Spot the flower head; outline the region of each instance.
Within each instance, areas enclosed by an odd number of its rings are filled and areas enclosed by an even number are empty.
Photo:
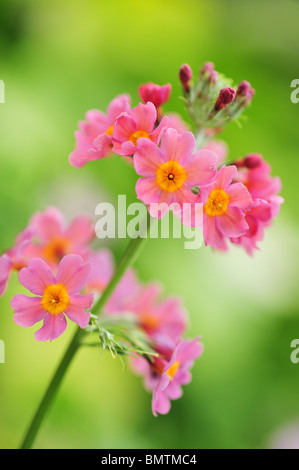
[[[25,251],[28,258],[30,259],[34,257],[41,258],[49,264],[53,269],[57,267],[61,259],[68,254],[77,254],[85,258],[89,253],[88,243],[94,238],[95,234],[91,219],[88,216],[80,215],[74,218],[68,226],[61,212],[57,209],[53,207],[49,207],[45,211],[34,214],[29,222],[29,226],[34,233],[34,243],[28,244]]]
[[[80,295],[79,293],[90,275],[92,268],[91,263],[83,264],[83,259],[78,255],[67,255],[61,261],[55,277],[50,268],[43,260],[36,258],[30,261],[27,268],[23,268],[19,273],[19,280],[21,284],[34,294],[34,298],[24,295],[15,295],[11,301],[11,305],[14,311],[14,318],[15,323],[21,326],[28,327],[33,325],[38,322],[43,321],[43,326],[35,334],[36,340],[41,341],[53,340],[59,337],[65,330],[67,325],[66,316],[72,321],[78,324],[81,328],[85,328],[89,322],[90,314],[84,310],[91,307],[93,300],[93,295]]]
[[[137,197],[148,206],[151,215],[156,216],[155,209],[151,208],[151,204],[157,204],[164,203],[164,208],[161,208],[162,216],[175,203],[181,205],[185,202],[195,202],[196,196],[191,192],[191,188],[196,185],[202,186],[211,182],[216,173],[217,156],[212,152],[208,150],[201,150],[194,154],[193,153],[195,146],[195,138],[191,132],[187,132],[180,134],[174,129],[167,129],[164,134],[161,140],[161,149],[153,143],[146,139],[141,140],[134,158],[134,164],[137,174],[144,177],[138,180],[136,187]]]
[[[203,348],[202,344],[199,343],[200,337],[193,340],[182,340],[178,342],[169,361],[164,366],[163,370],[159,373],[157,375],[156,383],[153,390],[152,410],[155,417],[158,413],[162,414],[166,414],[169,412],[171,405],[171,400],[175,400],[181,397],[183,392],[181,386],[190,383],[192,377],[189,371],[192,367],[195,359],[196,359],[202,354]]]
[[[271,177],[271,168],[269,164],[264,161],[263,157],[259,154],[248,154],[247,156],[235,162],[238,172],[234,179],[235,182],[241,182],[246,186],[252,197],[254,204],[252,209],[246,213],[246,221],[249,227],[245,234],[238,238],[232,238],[231,241],[235,244],[243,246],[249,255],[253,254],[254,250],[258,249],[257,242],[260,242],[264,236],[264,229],[269,226],[274,218],[278,215],[283,199],[278,194],[281,189],[281,182],[279,177]]]
[[[204,214],[203,225],[204,242],[214,248],[226,249],[226,238],[243,236],[248,228],[245,216],[245,212],[251,209],[254,205],[250,194],[247,188],[241,183],[232,183],[233,178],[237,176],[237,168],[234,166],[223,166],[219,171],[213,183],[207,188],[203,188],[200,192],[199,199],[204,204],[203,209]]]
[[[19,234],[16,238],[14,247],[6,251],[0,258],[0,295],[3,295],[5,291],[12,271],[18,271],[27,265],[28,261],[28,257],[26,255],[26,251],[31,242],[32,238],[34,234],[34,230],[30,227],[28,227]]]
[[[79,123],[79,130],[75,132],[76,144],[75,150],[71,153],[69,158],[70,164],[79,168],[85,165],[87,162],[100,159],[111,153],[112,149],[112,140],[113,128],[115,121],[120,114],[130,110],[130,97],[124,94],[118,96],[112,100],[107,109],[107,113],[105,114],[97,110],[91,110],[86,113],[86,120]]]
[[[163,117],[159,125],[155,128],[155,124],[157,120],[157,112],[156,108],[152,102],[148,102],[145,104],[139,103],[137,107],[130,110],[129,112],[121,114],[116,121],[113,132],[113,151],[119,155],[130,156],[136,152],[138,143],[140,138],[145,138],[157,144],[159,142],[162,132],[167,126],[167,116]]]

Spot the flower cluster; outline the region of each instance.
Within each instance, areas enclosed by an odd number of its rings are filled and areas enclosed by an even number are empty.
[[[139,177],[136,184],[136,195],[147,207],[151,217],[162,217],[170,210],[184,223],[191,226],[200,225],[203,231],[205,244],[217,250],[227,250],[229,245],[240,245],[251,256],[263,238],[265,229],[278,214],[283,200],[279,195],[281,184],[279,177],[271,177],[271,168],[261,155],[252,153],[226,164],[228,148],[225,142],[215,138],[229,122],[238,118],[250,103],[255,92],[246,80],[233,88],[232,82],[215,71],[213,63],[204,64],[195,81],[191,68],[186,63],[180,68],[179,75],[185,104],[194,127],[192,133],[189,126],[177,113],[164,113],[164,105],[171,95],[171,84],[160,86],[150,82],[139,86],[140,101],[135,108],[131,106],[131,99],[127,94],[119,95],[109,104],[106,114],[96,109],[88,111],[75,134],[76,146],[69,158],[71,165],[80,168],[90,161],[99,160],[113,153],[118,154],[129,163]],[[85,215],[77,216],[68,224],[58,209],[50,207],[33,215],[27,226],[16,238],[14,246],[0,257],[0,296],[5,292],[11,273],[16,271],[20,282],[32,295],[16,294],[11,301],[15,323],[27,328],[41,322],[43,326],[34,333],[37,341],[55,340],[65,331],[68,321],[76,323],[87,334],[98,333],[97,345],[109,349],[112,355],[129,356],[132,369],[143,377],[145,388],[152,392],[152,410],[154,415],[168,413],[172,401],[182,396],[182,386],[191,381],[190,369],[203,350],[200,337],[185,339],[187,315],[180,299],[174,296],[163,297],[160,283],[141,283],[134,269],[117,271],[111,252],[106,248],[96,249],[93,244],[95,230],[92,221]],[[201,214],[200,223],[196,217],[198,207]],[[186,206],[190,212],[186,221]]]
[[[114,273],[114,262],[112,253],[107,249],[94,250],[91,243],[94,236],[91,220],[83,215],[77,217],[68,224],[59,210],[49,206],[45,211],[34,214],[28,225],[17,237],[15,246],[0,257],[0,274],[2,282],[2,294],[7,285],[10,273],[14,270],[18,272],[19,281],[32,295],[16,294],[11,301],[15,323],[24,327],[30,327],[42,321],[42,327],[35,332],[35,340],[40,341],[53,340],[61,336],[67,326],[67,319],[78,324],[81,329],[86,328],[93,332],[98,328],[101,337],[103,324],[111,319],[116,320],[116,328],[110,338],[117,338],[117,345],[121,347],[121,352],[125,353],[127,346],[135,341],[122,333],[122,329],[129,318],[131,328],[141,331],[150,354],[138,354],[136,349],[128,349],[135,355],[131,362],[134,370],[140,374],[142,365],[146,386],[150,384],[153,395],[153,414],[166,413],[170,408],[170,400],[181,397],[181,385],[187,384],[191,379],[189,371],[195,358],[199,356],[202,348],[197,339],[192,341],[182,339],[186,328],[187,316],[180,299],[176,297],[162,298],[161,285],[156,283],[141,284],[132,268],[126,272],[107,303],[100,319],[91,313],[94,299],[100,297],[109,283]]]
[[[238,118],[250,103],[255,93],[249,82],[245,80],[233,89],[231,80],[218,73],[210,61],[202,66],[196,81],[189,64],[181,65],[179,75],[186,107],[195,128],[192,133],[188,126],[176,113],[164,114],[163,106],[171,94],[171,84],[161,86],[151,83],[142,84],[138,90],[142,102],[131,109],[131,98],[126,95],[117,96],[109,105],[106,116],[99,111],[88,111],[86,121],[80,124],[76,135],[77,146],[70,156],[70,163],[80,168],[88,161],[101,158],[113,152],[124,157],[131,162],[139,178],[136,185],[137,198],[146,205],[152,217],[163,217],[170,209],[186,225],[202,225],[205,244],[215,249],[226,250],[229,243],[241,246],[251,255],[258,248],[257,243],[262,240],[265,228],[278,213],[283,199],[277,195],[281,185],[278,177],[272,179],[270,166],[260,156],[255,158],[255,167],[247,163],[254,158],[245,157],[225,166],[228,150],[225,142],[214,138],[229,122]],[[200,213],[200,220],[195,216]]]

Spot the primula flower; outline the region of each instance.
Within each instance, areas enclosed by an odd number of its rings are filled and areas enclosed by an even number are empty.
[[[233,243],[244,247],[248,254],[252,255],[255,249],[258,249],[257,242],[263,241],[264,233],[264,229],[271,224],[272,220],[278,215],[283,198],[277,195],[281,189],[281,182],[279,177],[270,177],[271,168],[269,164],[265,162],[260,154],[250,154],[245,157],[236,161],[235,164],[238,169],[238,173],[234,179],[234,181],[243,183],[249,191],[254,201],[254,206],[250,211],[246,213],[246,218],[249,228],[243,236],[230,239]]]
[[[86,258],[90,251],[87,245],[95,236],[94,228],[92,222],[88,216],[82,215],[75,217],[68,226],[63,216],[59,210],[53,207],[49,207],[45,211],[34,214],[29,223],[29,227],[33,230],[35,237],[34,243],[28,245],[25,251],[29,259],[34,258],[41,258],[47,262],[53,269],[57,268],[60,261],[66,254],[77,254]]]
[[[216,173],[217,156],[212,152],[208,150],[201,150],[193,154],[196,143],[192,132],[187,132],[180,134],[174,129],[167,129],[164,134],[161,140],[161,149],[147,139],[141,139],[136,153],[134,157],[134,164],[137,174],[144,177],[138,180],[136,186],[137,197],[145,204],[149,206],[150,215],[156,216],[156,207],[151,208],[151,204],[167,203],[161,210],[162,217],[166,211],[170,209],[172,204],[176,203],[181,206],[185,203],[196,202],[197,196],[190,191],[193,186],[200,186],[209,184],[212,180]]]
[[[86,113],[86,120],[79,123],[79,130],[75,132],[76,144],[76,148],[70,155],[69,160],[71,165],[80,168],[90,161],[101,159],[112,152],[112,141],[113,127],[116,120],[119,115],[124,112],[129,112],[130,108],[130,97],[124,94],[116,97],[109,105],[107,109],[107,115],[98,110],[91,110]]]
[[[171,86],[168,82],[166,85],[160,86],[151,82],[150,82],[140,85],[139,90],[139,95],[144,103],[152,102],[158,110],[164,103],[168,101],[171,91]]]
[[[213,248],[223,249],[227,249],[226,240],[227,237],[238,237],[245,234],[246,230],[249,228],[245,218],[245,212],[251,209],[254,205],[250,194],[246,187],[241,183],[232,183],[233,178],[237,176],[237,168],[234,166],[223,166],[219,171],[214,181],[208,188],[204,188],[200,191],[199,200],[204,204],[203,209],[203,231],[205,243]]]
[[[16,324],[26,327],[32,326],[38,322],[43,321],[43,327],[34,333],[36,340],[41,341],[53,340],[59,337],[65,330],[67,325],[66,316],[72,321],[78,324],[81,328],[85,328],[89,322],[90,314],[84,310],[91,307],[93,300],[93,295],[80,295],[79,293],[90,275],[92,268],[91,263],[83,264],[83,259],[78,255],[67,255],[61,261],[56,276],[54,276],[50,268],[43,260],[36,258],[30,261],[27,268],[21,269],[19,273],[19,282],[36,296],[32,297],[24,295],[15,295],[11,301],[11,305],[14,311],[14,320]]]
[[[143,358],[134,358],[131,364],[134,372],[139,375],[143,376],[145,389],[153,394],[152,399],[152,411],[155,417],[158,413],[166,414],[170,411],[171,405],[171,400],[179,399],[183,394],[181,386],[189,384],[192,378],[190,371],[196,359],[201,356],[204,347],[199,343],[200,337],[193,340],[179,340],[174,347],[168,356],[161,355],[154,358],[150,363]]]
[[[196,359],[202,354],[203,348],[202,344],[198,342],[201,338],[197,338],[191,341],[187,340],[181,340],[176,346],[170,360],[165,366],[153,390],[152,410],[155,417],[158,413],[162,414],[166,414],[170,411],[171,405],[171,400],[175,400],[181,397],[183,392],[181,386],[190,383],[192,377],[189,371],[193,366],[195,358]]]
[[[0,258],[0,295],[3,295],[6,289],[9,278],[12,271],[18,271],[23,267],[27,266],[28,260],[25,254],[26,249],[31,242],[32,237],[34,233],[31,228],[25,228],[16,238],[15,246],[9,250],[6,251]]]
[[[139,103],[137,107],[132,109],[126,113],[122,113],[115,122],[113,133],[113,151],[118,154],[124,156],[132,156],[135,152],[140,138],[145,138],[157,144],[159,143],[162,132],[167,126],[168,118],[164,116],[159,125],[155,128],[155,124],[157,120],[157,111],[153,103],[149,102],[146,104]]]

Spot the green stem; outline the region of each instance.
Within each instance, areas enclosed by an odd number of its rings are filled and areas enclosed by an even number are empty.
[[[57,392],[59,386],[63,379],[64,375],[74,356],[80,345],[80,338],[84,330],[78,328],[75,333],[59,365],[45,393],[35,414],[21,446],[20,449],[30,449],[36,436],[42,422],[45,416],[50,404],[53,400]]]
[[[78,327],[57,369],[35,414],[28,430],[20,448],[23,449],[29,449],[32,445],[42,422],[55,396],[65,374],[76,352],[82,343],[81,338],[86,332]],[[150,228],[150,218],[148,214],[146,221],[142,228],[143,232],[143,236],[139,236],[131,240],[116,269],[114,275],[102,295],[93,308],[93,312],[101,312],[106,303],[122,277],[126,271],[135,261],[147,239]]]

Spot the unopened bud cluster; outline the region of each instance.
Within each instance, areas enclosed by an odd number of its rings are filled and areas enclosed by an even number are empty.
[[[207,62],[202,67],[198,75],[196,80],[192,80],[193,74],[189,64],[182,65],[179,72],[179,76],[183,91],[187,109],[191,118],[195,125],[197,131],[204,131],[206,136],[218,133],[226,124],[239,117],[246,107],[250,104],[254,91],[248,81],[243,81],[236,87],[231,86],[233,81],[215,71],[213,62]]]

